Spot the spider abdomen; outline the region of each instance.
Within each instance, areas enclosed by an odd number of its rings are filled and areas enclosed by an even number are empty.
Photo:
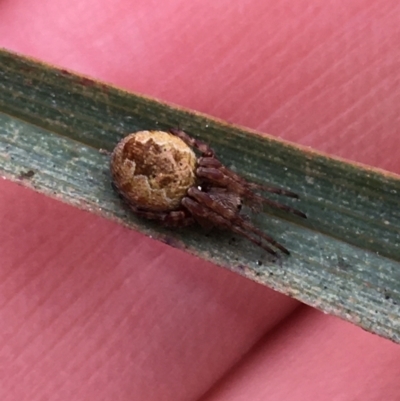
[[[174,210],[180,207],[181,201],[186,194],[187,190],[195,184],[196,180],[195,172],[196,164],[196,156],[192,149],[179,138],[169,133],[161,131],[140,131],[123,138],[118,144],[111,155],[111,170],[114,184],[125,199],[139,209],[157,212],[162,212]]]

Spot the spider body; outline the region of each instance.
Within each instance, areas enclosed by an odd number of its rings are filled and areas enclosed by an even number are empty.
[[[175,227],[184,227],[196,222],[205,227],[227,229],[244,236],[270,253],[277,255],[269,244],[289,255],[287,249],[253,225],[241,212],[243,203],[255,210],[259,210],[264,203],[302,217],[306,217],[302,212],[264,197],[259,192],[265,191],[297,198],[296,194],[279,188],[262,186],[247,181],[222,164],[215,156],[214,152],[208,145],[191,137],[181,130],[171,129],[170,132],[156,131],[140,131],[127,136],[118,143],[111,156],[111,169],[114,188],[136,214],[145,218],[159,221],[166,226]],[[197,150],[201,155],[197,158],[193,149]]]

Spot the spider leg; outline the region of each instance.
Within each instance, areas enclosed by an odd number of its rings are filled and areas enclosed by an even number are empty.
[[[251,236],[247,231],[243,229],[239,226],[234,225],[227,219],[189,197],[184,197],[182,203],[192,214],[195,218],[198,217],[205,220],[212,221],[214,226],[221,228],[229,229],[236,233],[241,235],[245,237],[252,242],[258,246],[262,248],[272,255],[277,256],[277,253],[267,245],[258,238]]]
[[[154,220],[161,222],[164,226],[172,228],[185,227],[194,224],[194,219],[182,210],[165,212],[157,212],[142,210],[130,204],[129,207],[137,216],[145,218],[145,219]]]
[[[212,182],[214,185],[228,188],[232,191],[242,196],[249,201],[256,207],[263,203],[265,203],[272,207],[294,214],[300,217],[306,218],[306,215],[300,211],[296,209],[269,199],[253,192],[247,185],[235,180],[226,174],[222,170],[212,167],[198,167],[196,172],[199,177]]]
[[[214,151],[205,143],[190,136],[182,130],[174,128],[172,128],[168,131],[172,134],[178,137],[184,141],[188,146],[193,147],[197,149],[201,152],[204,157],[208,157],[212,158],[214,155]]]
[[[299,198],[298,195],[293,192],[277,187],[268,186],[249,182],[239,175],[233,171],[222,164],[218,159],[211,157],[203,157],[199,158],[198,165],[204,167],[209,167],[216,168],[223,172],[226,175],[245,186],[248,188],[256,189],[289,197],[295,198]]]
[[[171,128],[169,132],[183,140],[187,145],[196,148],[202,153],[202,157],[198,161],[199,166],[216,168],[222,171],[227,176],[240,183],[247,188],[256,189],[289,197],[298,198],[296,193],[277,187],[262,185],[263,184],[250,183],[230,169],[223,165],[219,160],[215,158],[215,152],[205,143],[190,136],[182,130],[175,128]]]
[[[221,202],[219,202],[217,198],[211,196],[207,193],[201,191],[194,187],[193,187],[188,190],[188,195],[196,200],[200,204],[202,204],[228,221],[229,225],[229,228],[238,227],[242,232],[246,232],[250,231],[279,249],[286,254],[290,254],[287,249],[265,233],[258,229],[239,215],[238,209],[232,207],[228,207]],[[220,196],[223,197],[222,193]]]
[[[267,198],[261,197],[262,198],[262,202],[274,208],[276,208],[293,214],[303,218],[307,218],[306,214],[296,209],[286,205],[282,204],[278,203],[280,202],[273,201]]]

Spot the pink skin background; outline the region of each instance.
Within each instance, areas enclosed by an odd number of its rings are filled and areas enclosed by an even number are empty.
[[[400,347],[343,321],[316,311],[274,291],[113,223],[0,179],[0,397],[1,401],[46,400],[199,400],[203,401],[276,400],[399,400]],[[399,149],[400,81],[400,3],[396,0],[377,1],[361,0],[299,1],[291,0],[193,1],[113,0],[0,0],[0,46],[133,90],[341,157],[400,173]]]

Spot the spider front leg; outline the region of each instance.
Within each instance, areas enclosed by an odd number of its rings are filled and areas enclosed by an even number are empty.
[[[240,210],[234,205],[224,202],[225,198],[228,194],[221,193],[213,194],[205,193],[194,187],[193,187],[188,190],[188,195],[196,200],[199,204],[204,205],[213,212],[217,214],[228,222],[229,227],[227,228],[240,230],[241,233],[254,242],[249,233],[252,233],[263,239],[282,251],[283,252],[288,255],[290,254],[286,248],[269,236],[254,226],[248,221],[243,218],[239,213]]]
[[[233,180],[239,183],[243,186],[247,188],[255,189],[294,198],[298,198],[298,195],[290,191],[277,187],[273,187],[255,183],[249,182],[245,179],[224,165],[217,159],[214,157],[201,157],[198,162],[199,166],[218,169]]]
[[[212,223],[212,225],[218,228],[227,229],[245,237],[252,242],[258,246],[262,248],[272,255],[277,256],[276,252],[257,237],[253,237],[249,232],[239,226],[233,225],[232,222],[200,203],[195,200],[188,197],[182,199],[182,203],[191,213],[195,218],[198,218],[204,221],[208,221]],[[284,248],[286,250],[285,254],[289,252]]]
[[[296,215],[300,217],[306,218],[306,215],[302,212],[296,209],[264,197],[254,192],[251,183],[247,183],[244,179],[234,173],[239,179],[234,179],[232,176],[225,173],[223,168],[217,166],[219,165],[224,167],[217,159],[209,158],[200,158],[198,162],[199,166],[196,171],[198,176],[206,181],[211,183],[216,186],[228,188],[233,192],[240,195],[249,202],[253,209],[259,209],[262,203],[264,203],[270,206]]]

